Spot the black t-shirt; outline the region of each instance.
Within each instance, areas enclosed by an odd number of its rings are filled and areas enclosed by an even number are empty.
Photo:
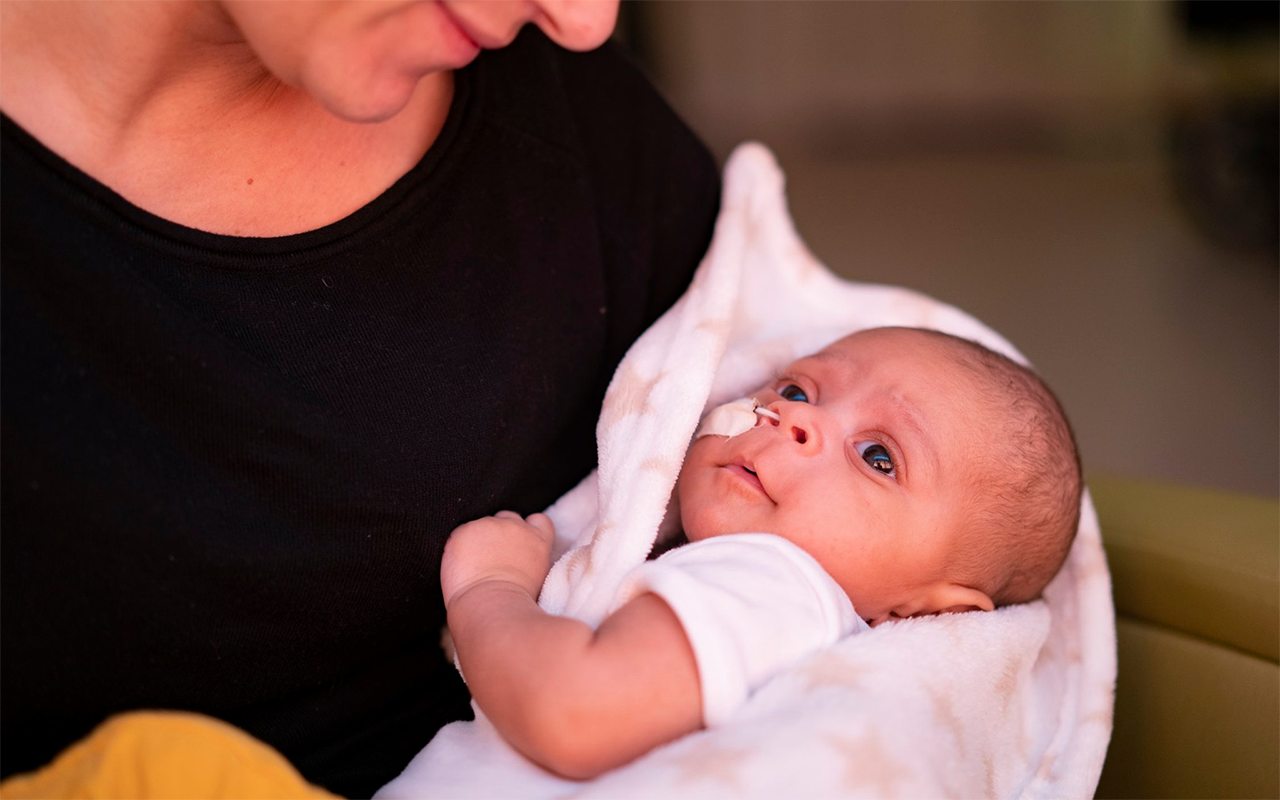
[[[366,795],[397,774],[443,723],[470,715],[467,692],[438,646],[444,617],[438,575],[443,544],[452,527],[506,507],[528,514],[548,506],[595,465],[594,427],[607,381],[626,348],[683,291],[711,236],[719,179],[710,154],[612,45],[590,54],[567,54],[530,27],[506,50],[487,53],[456,76],[455,97],[443,132],[419,165],[366,208],[320,230],[278,238],[235,238],[191,230],[143,212],[59,158],[4,118],[0,233],[0,410],[3,496],[0,624],[3,774],[36,768],[113,712],[141,708],[191,709],[226,719],[281,750],[308,779],[349,796]]]

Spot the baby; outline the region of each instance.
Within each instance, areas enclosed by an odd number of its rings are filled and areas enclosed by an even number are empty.
[[[1065,560],[1077,527],[1082,482],[1079,459],[1069,425],[1054,395],[1031,371],[975,343],[923,329],[881,328],[856,333],[790,365],[778,378],[752,394],[759,407],[754,425],[734,436],[698,435],[688,452],[676,491],[686,543],[639,567],[625,580],[612,612],[595,631],[578,620],[545,614],[535,601],[548,569],[554,531],[548,517],[505,512],[458,527],[447,545],[442,570],[443,592],[458,660],[476,702],[512,746],[545,768],[572,779],[592,778],[683,734],[718,723],[769,677],[844,636],[894,619],[981,610],[1035,600]]]

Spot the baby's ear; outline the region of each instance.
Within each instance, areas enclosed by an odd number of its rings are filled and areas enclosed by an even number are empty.
[[[960,613],[970,611],[994,611],[994,603],[988,595],[979,590],[968,587],[952,584],[950,588],[948,604],[934,613]]]
[[[913,600],[895,609],[892,613],[896,616],[906,617],[923,616],[944,613],[960,613],[970,611],[990,611],[994,609],[994,604],[990,597],[980,590],[958,584],[946,582],[940,582],[931,585],[918,592]]]

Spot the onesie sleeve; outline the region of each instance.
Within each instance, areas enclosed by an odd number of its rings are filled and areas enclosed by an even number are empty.
[[[806,656],[868,626],[857,615],[846,594],[812,557],[780,536],[753,533],[722,536],[680,547],[634,569],[624,580],[614,603],[614,610],[643,593],[654,593],[665,601],[680,620],[695,656],[701,685],[703,722],[709,727],[724,722],[753,691],[775,675]]]

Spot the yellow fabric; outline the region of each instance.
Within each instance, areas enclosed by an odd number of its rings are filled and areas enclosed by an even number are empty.
[[[305,781],[286,759],[273,749],[231,725],[196,713],[148,711],[123,714],[110,718],[82,740],[62,752],[53,762],[36,772],[13,776],[0,784],[0,797],[4,800],[59,798],[134,798],[141,800],[152,798],[226,798],[333,798],[337,797]],[[6,731],[6,735],[21,736],[19,731]]]

